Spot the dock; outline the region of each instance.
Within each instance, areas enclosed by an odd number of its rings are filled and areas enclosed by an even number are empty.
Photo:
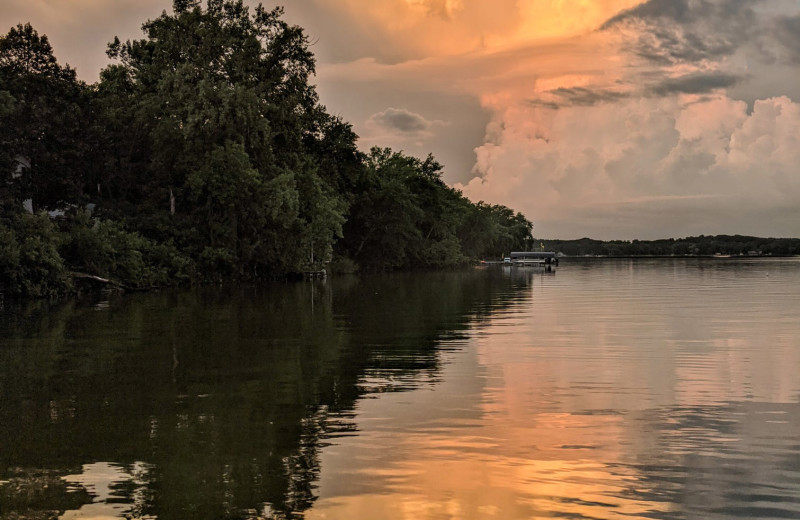
[[[558,258],[555,252],[535,251],[531,251],[527,252],[511,252],[509,257],[504,258],[504,263],[509,263],[513,266],[541,266],[539,265],[547,266],[558,265]]]
[[[531,266],[540,266],[548,268],[558,266],[559,258],[555,252],[547,252],[543,251],[539,252],[533,251],[528,252],[511,252],[510,256],[506,257],[501,261],[482,261],[481,263],[486,265],[497,264],[507,266],[517,266],[522,267]]]

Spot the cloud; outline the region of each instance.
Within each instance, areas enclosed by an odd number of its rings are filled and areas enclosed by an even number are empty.
[[[800,176],[796,170],[800,160],[800,105],[785,97],[758,101],[750,114],[746,103],[721,96],[686,104],[675,98],[628,99],[615,103],[565,108],[557,111],[522,105],[510,107],[491,125],[489,141],[477,149],[476,179],[459,186],[470,199],[506,204],[521,210],[535,222],[537,236],[617,238],[653,238],[682,235],[735,232],[769,235],[796,235],[800,229]]]
[[[543,41],[585,34],[594,30],[614,13],[637,4],[642,0],[594,0],[590,2],[566,2],[558,0],[412,0],[294,0],[286,5],[287,14],[294,16],[319,43],[319,52],[325,62],[329,56],[332,62],[343,63],[369,58],[380,64],[395,64],[441,56],[457,56],[467,53],[485,51],[492,52],[517,48],[533,41]]]
[[[665,79],[655,86],[651,87],[651,90],[654,94],[662,96],[679,93],[686,94],[704,94],[709,93],[715,90],[731,87],[742,81],[742,77],[731,74],[723,73],[693,73],[678,77]]]
[[[595,236],[601,238],[642,238],[719,232],[800,235],[797,105],[800,94],[800,4],[795,0],[600,0],[589,2],[554,0],[294,0],[286,5],[287,20],[305,27],[318,61],[317,83],[321,101],[331,110],[353,123],[362,147],[389,146],[422,156],[432,151],[446,166],[445,180],[459,183],[470,197],[508,205],[534,219],[537,233],[548,236]],[[78,66],[78,74],[90,80],[105,60],[105,43],[115,36],[141,38],[140,23],[170,7],[170,0],[77,0],[68,6],[42,0],[7,0],[0,19],[31,20],[40,33],[48,34],[59,58]]]
[[[547,91],[545,96],[530,101],[531,104],[556,109],[567,106],[590,106],[602,103],[614,102],[629,97],[629,93],[607,89],[595,89],[584,87],[560,87],[555,89]]]
[[[396,138],[418,140],[431,137],[435,128],[446,126],[446,122],[439,120],[428,120],[423,116],[405,109],[394,108],[390,107],[369,117],[366,123],[366,128],[370,130],[371,139],[375,139],[375,133],[384,138],[391,136]]]
[[[519,36],[526,21],[507,26],[517,37],[504,40],[487,39],[484,47],[464,47],[463,52],[428,53],[425,57],[392,64],[373,59],[321,67],[321,81],[353,81],[376,91],[402,91],[410,95],[401,105],[419,114],[450,120],[429,109],[419,109],[419,99],[456,93],[478,98],[489,119],[483,141],[475,147],[474,179],[463,178],[457,185],[469,198],[508,205],[532,218],[537,235],[550,237],[649,238],[715,233],[744,233],[770,235],[800,235],[800,190],[796,165],[800,164],[797,102],[800,98],[792,32],[800,6],[796,1],[685,0],[650,1],[613,8],[590,30],[548,39]],[[376,117],[370,123],[389,135],[385,119]],[[455,13],[448,23],[458,23],[471,6],[465,0],[466,11]],[[454,124],[435,133],[444,139],[460,125]],[[409,119],[409,130],[423,128],[423,123]],[[534,2],[519,1],[519,13]]]
[[[800,5],[796,2],[744,2],[736,0],[650,0],[610,18],[598,31],[617,44],[600,50],[595,58],[622,65],[602,68],[603,73],[580,73],[538,79],[534,96],[487,96],[495,117],[487,128],[486,143],[476,149],[475,178],[458,186],[472,199],[506,204],[524,212],[535,224],[540,237],[654,238],[709,233],[739,233],[798,236],[800,227],[800,105],[789,96],[800,92],[796,82],[786,78],[799,75],[793,49],[800,50],[794,31]]]
[[[706,94],[731,87],[743,81],[744,77],[722,72],[697,72],[674,77],[660,78],[649,83],[644,80],[640,86],[631,85],[626,91],[619,84],[616,88],[594,87],[561,87],[546,91],[537,97],[528,101],[531,105],[554,109],[576,106],[591,106],[603,103],[614,103],[636,95],[661,97],[679,94]]]
[[[753,61],[780,61],[797,63],[800,56],[800,4],[793,0],[650,0],[610,18],[601,26],[601,30],[626,32],[629,40],[624,46],[630,52],[659,65],[680,64],[699,64],[707,60],[716,61],[738,56]]]
[[[384,128],[407,134],[415,134],[428,131],[435,123],[427,120],[422,116],[404,109],[390,108],[370,116],[369,121]]]
[[[690,9],[688,0],[649,0],[638,5],[630,9],[625,10],[606,21],[602,28],[606,28],[625,21],[633,19],[667,19],[677,21],[687,21]]]
[[[451,20],[454,14],[463,9],[465,4],[460,0],[410,0],[406,3],[413,7],[418,7],[425,11],[429,16],[436,16],[446,20]]]
[[[757,16],[751,7],[756,2],[744,2],[740,0],[650,0],[638,6],[618,14],[602,25],[601,29],[631,30],[636,33],[628,47],[632,52],[651,61],[663,64],[686,62],[697,62],[708,59],[716,59],[733,54],[738,47],[752,38]]]
[[[782,49],[785,53],[785,60],[796,64],[800,64],[800,15],[796,16],[790,16],[779,18],[775,23],[775,39],[782,44]]]

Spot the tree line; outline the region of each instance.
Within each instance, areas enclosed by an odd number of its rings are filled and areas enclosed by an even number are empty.
[[[240,0],[174,0],[173,10],[143,24],[144,39],[123,42],[115,38],[106,49],[111,62],[93,85],[79,80],[74,69],[58,63],[48,40],[28,24],[13,26],[0,43],[0,294],[47,296],[71,291],[76,273],[105,278],[127,287],[140,288],[207,281],[273,278],[330,267],[346,270],[380,270],[455,266],[530,246],[532,225],[523,215],[504,206],[472,202],[442,181],[442,166],[431,156],[421,159],[382,147],[360,152],[352,126],[322,106],[310,78],[315,72],[315,60],[303,30],[282,20],[282,9],[249,8]]]
[[[629,241],[621,240],[603,241],[586,238],[574,240],[534,240],[539,246],[569,256],[599,256],[618,257],[641,256],[711,256],[715,255],[748,256],[787,256],[800,255],[800,238],[766,238],[737,235],[720,235],[710,236],[700,235],[700,236],[674,239],[646,240],[635,240]]]

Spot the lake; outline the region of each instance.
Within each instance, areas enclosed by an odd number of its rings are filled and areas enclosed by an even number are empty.
[[[4,305],[0,317],[0,518],[128,518],[409,519],[657,519],[800,518],[800,259],[675,259],[563,260],[555,272],[498,266],[450,273],[396,274],[254,287],[177,290],[52,304]]]

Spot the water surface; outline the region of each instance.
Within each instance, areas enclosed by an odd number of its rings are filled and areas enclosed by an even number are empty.
[[[4,308],[0,321],[0,518],[305,518],[312,519],[733,518],[800,518],[800,262],[796,259],[665,259],[564,261],[556,272],[502,267],[458,273],[395,275],[231,290],[211,289],[135,295],[86,303]]]

